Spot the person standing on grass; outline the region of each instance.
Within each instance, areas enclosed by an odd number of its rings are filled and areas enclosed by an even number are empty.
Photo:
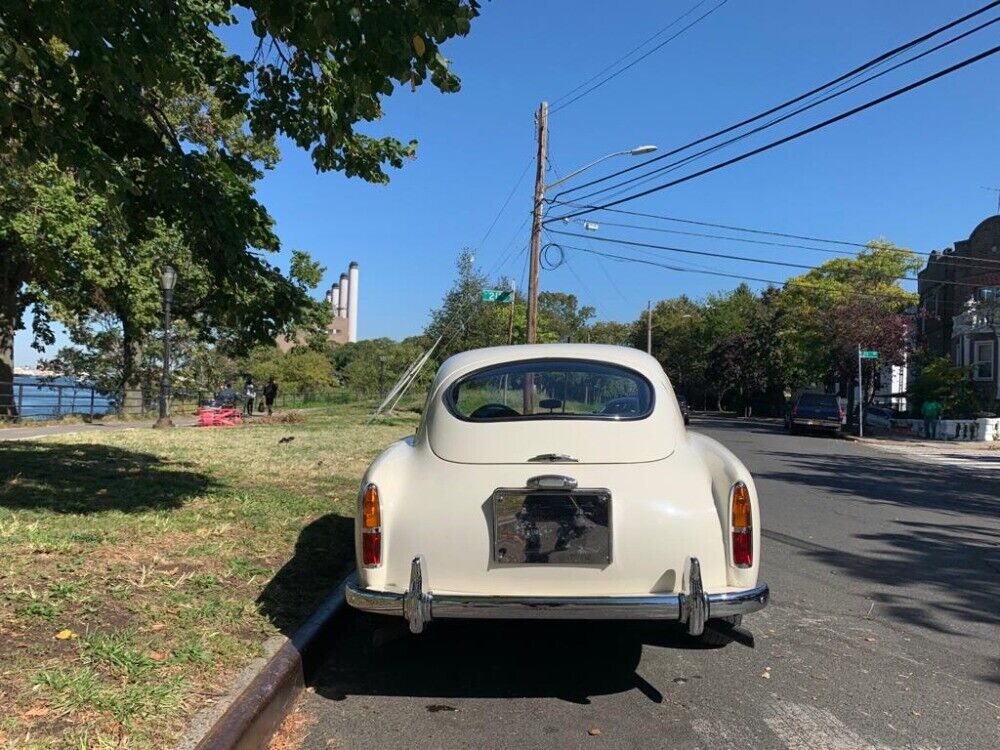
[[[278,391],[278,386],[273,376],[270,376],[262,391],[266,405],[267,415],[271,417],[273,408]]]
[[[924,432],[925,438],[929,440],[936,439],[937,431],[937,426],[943,407],[936,399],[932,399],[925,400],[920,411],[924,421]]]
[[[253,416],[254,408],[256,401],[256,388],[251,375],[247,375],[244,388],[245,412],[247,416]]]

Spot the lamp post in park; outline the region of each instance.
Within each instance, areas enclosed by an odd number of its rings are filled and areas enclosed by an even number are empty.
[[[153,427],[158,428],[167,428],[175,426],[168,415],[168,405],[170,394],[170,343],[171,309],[174,288],[176,283],[177,275],[176,271],[172,266],[168,265],[163,268],[160,278],[160,284],[163,296],[163,365],[160,383],[159,404],[159,416]]]

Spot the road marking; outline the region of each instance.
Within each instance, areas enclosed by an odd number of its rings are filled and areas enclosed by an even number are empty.
[[[886,746],[869,742],[846,726],[843,722],[830,712],[822,708],[783,701],[771,705],[764,717],[764,722],[790,750],[889,750]]]
[[[935,447],[920,446],[912,445],[908,446],[871,442],[865,442],[864,444],[873,446],[883,451],[907,457],[918,462],[924,461],[944,465],[960,466],[964,468],[994,471],[1000,471],[1000,451],[977,451],[978,455],[968,452],[961,453],[955,452],[949,453]]]

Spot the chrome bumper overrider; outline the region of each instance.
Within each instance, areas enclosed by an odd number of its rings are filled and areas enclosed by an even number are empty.
[[[436,594],[424,590],[421,557],[412,560],[409,590],[403,594],[360,588],[355,578],[348,583],[346,591],[347,602],[356,609],[374,613],[407,617],[411,632],[421,633],[424,625],[434,619],[463,618],[516,619],[672,620],[684,623],[691,635],[701,635],[706,619],[728,617],[758,611],[768,604],[769,590],[766,584],[740,591],[710,594],[703,590],[698,558],[690,558],[687,592],[678,594],[635,596],[555,597],[524,597]]]

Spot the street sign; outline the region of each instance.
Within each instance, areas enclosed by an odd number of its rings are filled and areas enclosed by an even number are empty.
[[[513,292],[508,290],[483,289],[481,293],[481,301],[486,302],[508,302],[511,300]]]
[[[859,350],[859,358],[864,359],[877,359],[879,355],[878,351],[868,350]]]

